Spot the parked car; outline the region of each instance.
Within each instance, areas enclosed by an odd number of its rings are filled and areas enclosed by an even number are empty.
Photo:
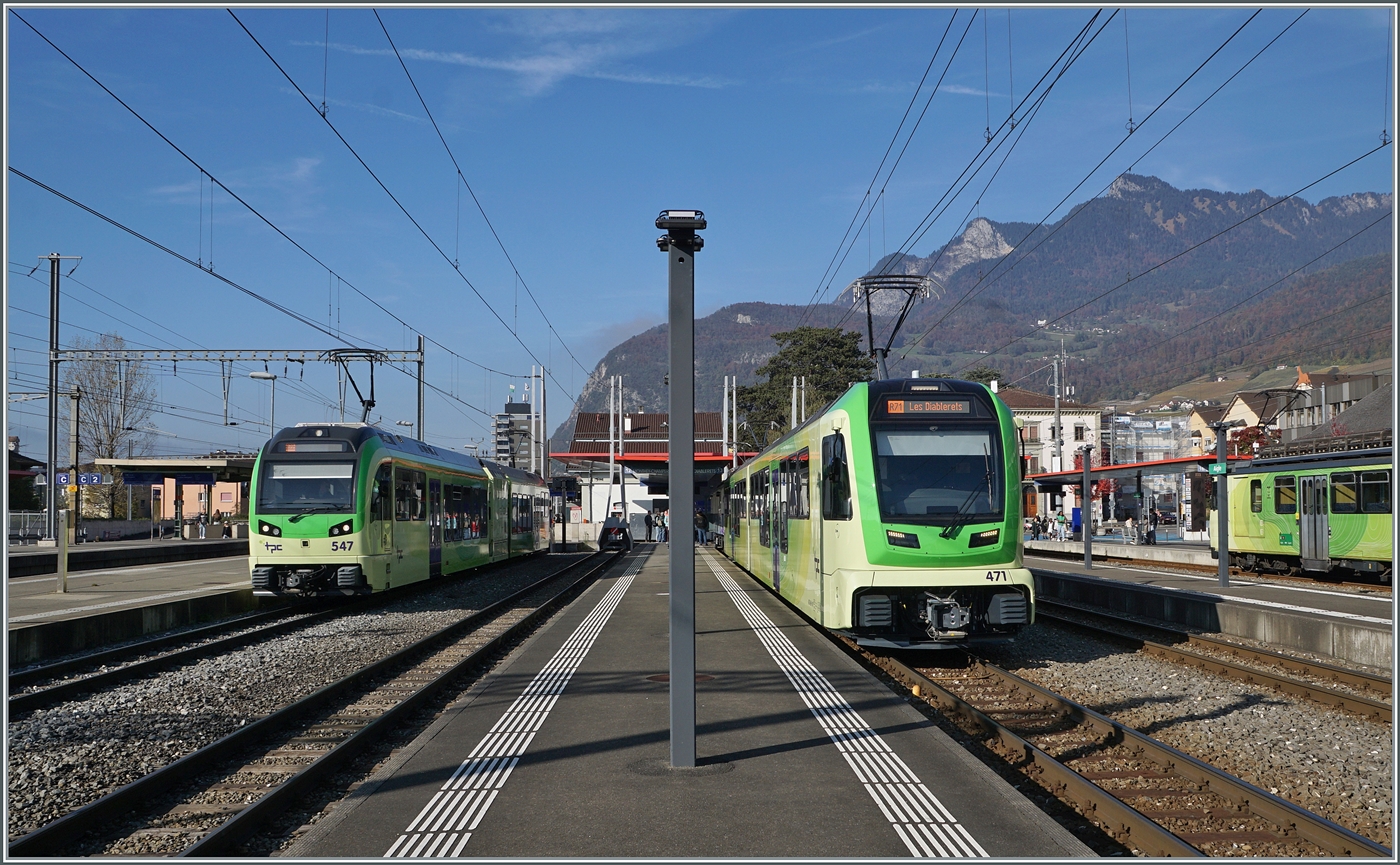
[[[621,517],[608,517],[602,525],[599,537],[599,550],[619,549],[631,552],[633,541],[629,527]]]

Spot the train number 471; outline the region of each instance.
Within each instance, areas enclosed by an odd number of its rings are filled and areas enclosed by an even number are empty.
[[[1006,571],[1002,570],[992,570],[987,572],[985,577],[987,581],[1009,581],[1009,579]]]

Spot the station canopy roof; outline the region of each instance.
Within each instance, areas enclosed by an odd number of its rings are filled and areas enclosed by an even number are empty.
[[[218,452],[205,456],[138,457],[109,459],[101,458],[94,461],[97,466],[121,472],[126,485],[158,484],[169,478],[183,484],[210,484],[218,482],[244,482],[252,479],[257,454]]]
[[[1142,462],[1090,467],[1091,482],[1109,479],[1134,479],[1138,476],[1171,475],[1208,472],[1210,466],[1218,461],[1215,455],[1203,455]],[[1083,469],[1079,468],[1065,471],[1031,474],[1025,479],[1041,487],[1054,487],[1068,485],[1078,485],[1082,483]],[[1252,457],[1230,456],[1226,458],[1229,464],[1242,463],[1247,464]]]

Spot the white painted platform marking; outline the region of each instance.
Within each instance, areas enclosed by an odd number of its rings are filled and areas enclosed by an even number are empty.
[[[946,858],[985,857],[989,855],[914,773],[766,615],[716,561],[712,553],[703,552],[707,564],[776,663],[785,674],[913,856]]]
[[[648,557],[642,555],[635,560],[532,681],[385,853],[383,858],[458,857],[532,741]]]
[[[242,582],[209,586],[193,589],[132,598],[92,605],[11,617],[7,621],[11,623],[40,620],[53,617],[110,608],[142,604],[152,601],[204,593],[214,593],[232,589],[249,588],[250,584],[247,580]]]

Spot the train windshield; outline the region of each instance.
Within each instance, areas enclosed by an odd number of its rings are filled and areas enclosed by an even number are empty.
[[[882,521],[938,525],[947,525],[961,517],[971,522],[982,522],[1000,519],[1003,511],[1002,490],[1004,479],[995,427],[959,427],[953,428],[925,427],[873,428],[878,496]]]
[[[349,462],[279,462],[265,462],[258,492],[258,508],[263,513],[348,513],[354,509],[354,464]]]

